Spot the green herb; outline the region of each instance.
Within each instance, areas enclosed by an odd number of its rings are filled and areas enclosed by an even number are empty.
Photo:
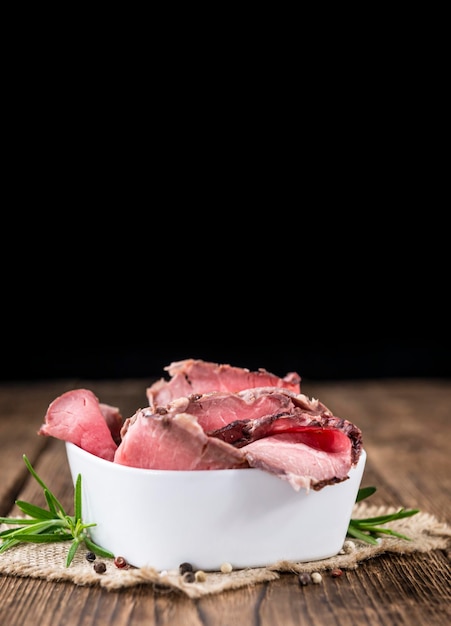
[[[418,513],[419,509],[413,509],[407,510],[403,508],[394,513],[371,518],[357,519],[351,518],[347,532],[347,535],[377,546],[377,538],[383,534],[397,537],[406,540],[410,540],[410,538],[404,535],[382,526],[380,526],[396,520],[412,516]],[[376,491],[376,487],[367,487],[359,489],[356,500],[358,502],[372,495]]]
[[[78,548],[84,543],[89,550],[100,556],[114,558],[113,554],[92,541],[89,534],[89,528],[96,525],[95,523],[85,524],[82,519],[81,475],[79,474],[76,481],[74,492],[74,516],[68,515],[59,501],[37,474],[27,457],[23,454],[23,459],[30,473],[43,489],[48,509],[43,508],[17,499],[16,504],[27,517],[23,518],[0,517],[0,522],[9,525],[20,525],[20,527],[5,530],[0,533],[0,554],[20,543],[26,542],[39,543],[48,543],[66,541],[72,541],[66,560],[66,568],[70,565]]]

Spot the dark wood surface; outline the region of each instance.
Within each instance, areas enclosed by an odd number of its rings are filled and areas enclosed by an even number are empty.
[[[0,625],[17,626],[34,622],[42,626],[108,625],[209,626],[265,626],[324,625],[332,626],[381,625],[447,625],[451,623],[451,572],[449,556],[443,549],[426,554],[384,555],[370,560],[336,578],[324,576],[321,584],[301,586],[296,575],[286,574],[276,581],[193,600],[174,592],[162,593],[146,585],[112,592],[98,587],[81,587],[68,582],[48,582],[43,580],[0,575]],[[377,489],[371,503],[418,508],[435,516],[440,521],[451,525],[451,381],[446,379],[381,380],[330,382],[303,382],[303,392],[319,399],[335,413],[356,423],[362,430],[368,457],[362,486],[375,485]],[[125,417],[146,404],[145,389],[151,380],[105,381],[60,380],[39,382],[0,383],[0,516],[11,515],[17,498],[35,501],[39,496],[38,486],[30,477],[22,459],[23,454],[27,455],[38,471],[69,509],[73,490],[62,441],[36,436],[49,403],[62,392],[78,387],[91,388],[102,401],[118,406]]]

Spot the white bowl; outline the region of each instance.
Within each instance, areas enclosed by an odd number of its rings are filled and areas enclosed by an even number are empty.
[[[93,541],[137,567],[151,566],[158,570],[177,569],[182,562],[189,562],[197,569],[218,571],[223,563],[228,562],[235,568],[268,566],[280,560],[299,562],[319,560],[337,554],[342,547],[364,470],[366,453],[362,451],[358,464],[351,470],[349,480],[314,491],[295,491],[291,485],[274,475],[259,469],[184,471],[152,470],[128,467],[99,458],[66,441],[67,456],[73,481],[81,474],[82,480],[83,521],[97,524],[89,530]]]

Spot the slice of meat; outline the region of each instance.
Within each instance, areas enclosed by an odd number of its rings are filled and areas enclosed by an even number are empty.
[[[122,442],[115,455],[115,462],[158,469],[214,469],[251,466],[270,472],[287,481],[298,491],[301,487],[318,490],[326,485],[347,480],[351,468],[358,460],[361,450],[361,431],[348,421],[335,417],[321,402],[285,390],[264,387],[235,393],[215,392],[179,398],[168,404],[166,408],[159,407],[155,413],[149,408],[139,412],[125,422],[121,432]],[[221,428],[205,432],[207,427],[227,422],[228,419],[235,419]],[[238,459],[231,457],[231,447],[240,450],[244,456]],[[224,447],[219,449],[211,444],[214,439],[220,440]]]
[[[298,407],[292,414],[279,416],[275,415],[264,417],[246,422],[233,423],[217,431],[208,433],[212,436],[217,436],[228,442],[232,436],[235,447],[241,447],[254,441],[274,435],[301,432],[305,433],[307,429],[313,432],[319,430],[336,431],[349,439],[351,445],[349,451],[351,464],[355,465],[359,460],[362,448],[362,431],[350,421],[334,416],[326,407],[323,413],[313,414]]]
[[[196,416],[199,423],[208,435],[218,438],[237,447],[242,447],[258,439],[282,433],[305,432],[307,427],[313,432],[319,429],[335,429],[341,432],[351,440],[351,461],[354,465],[360,457],[362,445],[362,434],[360,429],[347,420],[337,417],[322,403],[315,399],[310,399],[303,394],[296,394],[287,390],[269,387],[245,390],[237,393],[215,392],[177,399],[167,406],[173,409],[182,410]]]
[[[195,394],[203,394],[214,391],[219,392],[225,391],[230,392],[236,392],[256,387],[275,387],[287,389],[296,393],[300,393],[300,376],[293,371],[282,378],[262,369],[251,371],[247,369],[226,364],[220,364],[193,359],[187,359],[175,362],[164,368],[170,375],[170,381],[162,378],[147,388],[146,393],[150,407],[154,409],[159,406],[164,407],[174,399]]]
[[[185,413],[173,413],[155,414],[148,408],[136,412],[134,416],[125,420],[121,433],[122,440],[115,453],[114,461],[119,464],[148,469],[173,470],[195,470],[234,469],[248,466],[242,451],[216,438],[208,437],[199,424],[195,416]]]
[[[280,434],[262,438],[255,441],[242,448],[249,465],[275,474],[282,479],[287,481],[297,492],[303,487],[307,492],[311,489],[318,491],[327,485],[335,484],[348,479],[351,466],[351,441],[343,432],[335,429],[315,429],[307,428],[302,431]]]
[[[112,462],[117,446],[106,420],[114,424],[116,429],[119,413],[117,409],[106,404],[101,405],[98,399],[92,391],[85,389],[77,389],[66,392],[51,402],[47,410],[43,423],[38,431],[38,435],[50,436],[70,442],[95,455]]]
[[[176,399],[167,404],[165,408],[160,406],[156,409],[160,413],[166,410],[171,411],[186,412],[196,416],[201,427],[208,433],[222,428],[233,422],[254,420],[264,416],[278,416],[292,413],[298,403],[297,395],[293,392],[275,387],[257,387],[251,389],[247,389],[236,393],[228,391],[215,391],[202,394],[194,394]]]

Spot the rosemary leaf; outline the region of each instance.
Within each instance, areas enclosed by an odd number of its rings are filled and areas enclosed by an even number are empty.
[[[29,525],[36,523],[36,519],[22,518],[18,518],[0,517],[0,524],[4,523],[5,524],[12,525],[16,524],[24,525],[31,524]],[[0,536],[4,533],[0,532]],[[5,532],[7,531],[2,531]]]
[[[54,514],[50,511],[37,506],[27,502],[17,500],[16,505],[26,514],[33,518],[38,519],[50,519],[54,518]]]
[[[402,509],[394,513],[376,517],[371,518],[367,518],[356,520],[361,524],[368,524],[370,525],[375,524],[382,524],[399,519],[412,516],[420,511],[416,509],[408,510]]]
[[[4,552],[14,546],[19,544],[21,540],[13,539],[9,539],[7,540],[2,542],[0,546],[0,554]]]
[[[85,537],[84,541],[87,548],[99,556],[101,556],[107,558],[114,558],[114,554],[95,543],[89,538]]]
[[[25,454],[24,453],[23,459],[29,471],[41,487],[43,488],[46,499],[49,505],[49,509],[55,514],[62,513],[62,515],[66,515],[65,514],[64,508],[54,494],[50,491],[46,485],[36,472]]]
[[[57,534],[53,533],[45,534],[38,534],[40,533],[31,535],[25,534],[20,536],[20,542],[37,543],[53,543],[72,540],[71,535],[67,534]]]
[[[17,529],[15,529],[10,533],[9,533],[8,537],[20,538],[23,536],[32,536],[40,533],[46,530],[57,527],[58,531],[61,527],[61,523],[60,520],[49,520],[47,521],[37,521],[31,525],[27,525]]]
[[[361,540],[367,543],[369,543],[373,545],[378,545],[378,541],[373,537],[360,531],[359,529],[351,524],[350,524],[348,528],[347,535]]]
[[[82,511],[82,506],[81,483],[81,477],[80,473],[77,477],[74,493],[74,515],[76,519],[81,519]]]
[[[360,488],[357,495],[356,502],[358,502],[374,494],[376,490],[376,487],[372,486],[368,487]]]
[[[72,561],[79,546],[79,542],[75,540],[74,540],[71,545],[67,555],[66,562],[66,567],[69,567]]]

